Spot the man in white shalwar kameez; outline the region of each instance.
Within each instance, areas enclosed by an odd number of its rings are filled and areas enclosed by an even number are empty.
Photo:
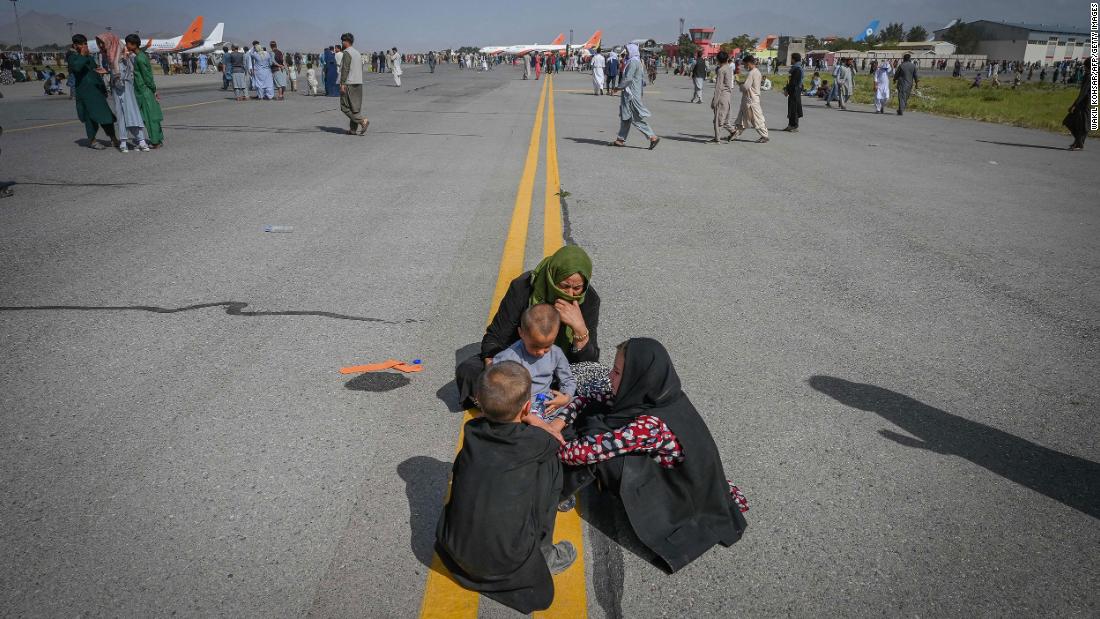
[[[591,62],[593,82],[594,92],[595,95],[604,95],[604,85],[606,80],[604,70],[606,65],[606,61],[602,53],[598,50],[591,56]]]
[[[875,107],[877,113],[883,114],[887,102],[890,96],[890,64],[883,62],[878,65],[876,70],[874,79],[875,83]]]
[[[396,47],[393,47],[389,55],[389,59],[391,66],[391,73],[396,87],[401,87],[401,75],[403,74],[402,65],[402,59]]]
[[[763,78],[761,73],[756,67],[755,57],[747,56],[742,61],[744,67],[747,71],[746,78],[740,85],[742,96],[739,112],[733,126],[735,133],[731,136],[731,140],[750,127],[754,128],[760,136],[756,142],[761,143],[766,143],[770,140],[760,103],[760,91]]]

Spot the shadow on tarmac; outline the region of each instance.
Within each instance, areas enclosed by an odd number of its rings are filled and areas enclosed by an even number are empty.
[[[1063,151],[1067,150],[1066,148],[1042,145],[1028,144],[1005,142],[982,140],[974,140],[978,142],[997,145],[1009,146],[1026,148],[1047,149],[1059,151]]]
[[[905,446],[963,458],[1009,480],[1038,492],[1095,518],[1100,518],[1100,464],[1075,456],[1053,450],[984,424],[978,423],[933,407],[899,393],[873,385],[857,383],[829,376],[815,375],[807,381],[811,387],[850,407],[875,413],[913,435],[916,439],[888,430],[879,430],[883,437]]]
[[[447,406],[449,412],[453,413],[462,412],[464,408],[459,400],[459,395],[456,382],[454,379],[437,389],[436,397]],[[455,368],[464,361],[479,354],[481,349],[480,341],[463,346],[455,351]]]
[[[365,372],[345,383],[345,389],[372,392],[384,392],[391,391],[410,384],[410,379],[404,375],[390,372]]]
[[[579,144],[588,144],[606,147],[610,147],[610,140],[604,140],[589,138],[567,137],[563,138]],[[630,148],[647,150],[646,147],[626,145],[620,148]]]
[[[425,456],[414,456],[399,464],[396,471],[404,481],[406,494],[409,505],[411,538],[410,542],[413,553],[423,565],[430,567],[433,559],[436,527],[440,516],[452,464]]]
[[[387,324],[393,325],[420,322],[416,319],[408,319],[401,321],[394,321],[376,318],[355,316],[324,311],[296,310],[268,311],[244,311],[249,303],[234,301],[225,301],[190,305],[176,308],[140,305],[126,306],[93,306],[71,305],[13,306],[0,306],[0,311],[65,311],[69,310],[82,311],[143,311],[155,313],[168,314],[218,307],[225,307],[225,313],[232,316],[252,317],[265,316],[312,316],[346,320]]]
[[[593,566],[600,566],[601,577],[592,580],[592,587],[597,602],[608,619],[620,619],[624,616],[622,606],[624,587],[624,548],[655,566],[663,570],[655,554],[648,550],[635,535],[620,500],[612,494],[600,492],[592,485],[581,492],[580,517],[601,533],[585,536]]]

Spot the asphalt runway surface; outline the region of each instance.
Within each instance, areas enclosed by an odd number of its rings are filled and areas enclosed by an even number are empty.
[[[363,110],[372,122],[367,137],[346,137],[337,99],[292,94],[287,101],[234,103],[214,77],[163,78],[166,148],[146,154],[79,149],[83,133],[68,99],[8,95],[0,103],[0,182],[14,182],[15,197],[0,200],[0,615],[411,617],[421,611],[434,531],[462,418],[452,380],[456,354],[470,353],[483,332],[542,85],[509,68],[482,73],[412,66],[398,89],[384,76],[369,76]],[[645,94],[661,144],[650,152],[636,131],[624,150],[606,147],[617,127],[618,99],[592,97],[587,74],[554,77],[557,144],[566,235],[591,253],[603,306],[599,338],[608,364],[616,343],[631,336],[655,336],[670,349],[686,391],[711,426],[727,471],[751,501],[747,535],[731,549],[716,548],[673,576],[650,564],[614,500],[589,492],[581,499],[589,617],[786,616],[1096,616],[1100,602],[1100,447],[1097,437],[1100,240],[1096,149],[1066,153],[1067,135],[917,114],[875,116],[863,105],[844,113],[808,100],[800,134],[784,134],[785,100],[776,90],[763,96],[772,142],[710,146],[709,106],[689,104],[690,80],[661,74]],[[341,375],[339,367],[391,358],[425,360],[421,374]],[[525,265],[531,268],[542,255],[543,160],[536,178]],[[515,615],[483,598],[481,617]],[[264,225],[294,226],[291,234],[264,233]]]

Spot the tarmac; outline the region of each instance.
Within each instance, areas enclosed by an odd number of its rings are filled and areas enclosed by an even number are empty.
[[[150,153],[87,150],[70,100],[43,96],[39,83],[2,88],[0,178],[16,192],[0,205],[0,616],[413,617],[423,610],[434,532],[461,423],[452,377],[455,359],[476,350],[492,300],[544,81],[522,81],[519,68],[479,72],[408,66],[400,89],[386,76],[368,75],[363,110],[372,122],[366,137],[347,136],[337,99],[289,93],[287,101],[235,103],[215,76],[160,77],[166,146]],[[1100,609],[1100,444],[1096,439],[1100,365],[1100,215],[1096,207],[1098,151],[1067,152],[1068,135],[915,113],[875,115],[864,105],[844,113],[807,98],[800,133],[785,133],[785,100],[777,88],[762,97],[772,141],[710,145],[710,107],[690,104],[691,80],[661,73],[644,95],[662,143],[651,152],[635,130],[624,149],[607,147],[618,126],[618,99],[592,96],[589,75],[565,73],[552,78],[563,236],[590,251],[602,304],[599,333],[605,363],[623,338],[653,336],[668,346],[686,391],[713,431],[727,474],[747,494],[749,530],[736,546],[714,549],[673,576],[651,564],[614,500],[590,492],[582,497],[584,591],[558,591],[559,598],[584,599],[588,617],[1096,616]],[[522,263],[531,268],[543,254],[547,155],[540,147]],[[420,374],[341,375],[340,367],[392,358],[425,362]],[[515,613],[482,598],[475,616],[508,617]],[[290,234],[264,233],[267,225],[293,226]]]

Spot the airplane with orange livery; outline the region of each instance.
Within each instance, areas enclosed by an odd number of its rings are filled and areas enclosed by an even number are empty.
[[[769,50],[773,44],[778,40],[778,35],[770,34],[765,36],[763,40],[758,44],[755,50],[759,52]]]
[[[507,54],[521,56],[531,53],[541,53],[564,52],[568,46],[564,44],[565,36],[564,33],[558,35],[551,44],[532,44],[481,48],[480,52],[490,54]],[[571,46],[582,51],[582,55],[590,54],[592,49],[599,47],[602,36],[602,30],[597,30],[590,39],[580,46]]]
[[[202,33],[203,19],[201,15],[196,18],[182,35],[167,39],[149,38],[142,46],[146,51],[155,52],[184,52],[201,46],[207,41]],[[88,44],[91,53],[99,52],[97,42],[90,36]]]

